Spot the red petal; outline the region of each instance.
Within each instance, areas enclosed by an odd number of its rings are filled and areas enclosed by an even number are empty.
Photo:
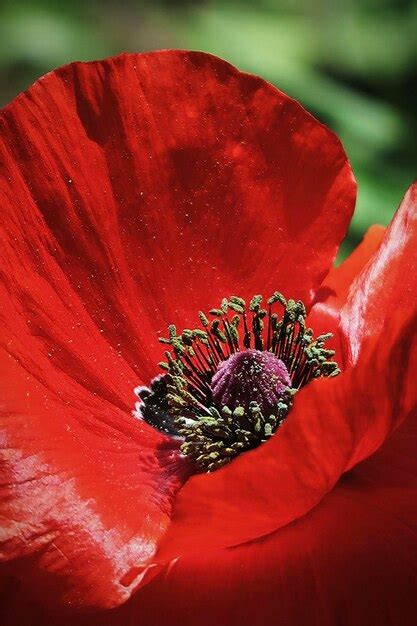
[[[0,559],[16,559],[15,569],[35,594],[46,603],[64,602],[73,606],[113,606],[127,599],[140,582],[157,543],[169,521],[172,497],[184,477],[175,444],[116,406],[110,399],[89,393],[63,373],[51,380],[51,384],[61,383],[59,388],[49,388],[49,382],[38,381],[26,368],[28,362],[24,359],[21,367],[14,359],[5,357],[2,366],[0,461],[1,465],[0,513],[1,538]]]
[[[381,333],[395,311],[416,311],[417,265],[417,183],[414,183],[407,192],[397,212],[392,221],[378,250],[359,275],[353,285],[346,305],[341,313],[342,327],[349,344],[349,361],[356,362],[364,339],[369,336]]]
[[[377,453],[344,476],[330,494],[306,516],[265,538],[233,548],[209,551],[203,546],[197,555],[188,556],[170,564],[163,573],[141,589],[128,603],[114,611],[98,614],[59,616],[42,611],[23,595],[21,589],[8,586],[5,590],[1,623],[5,626],[31,626],[51,623],[55,626],[117,626],[161,625],[180,626],[212,626],[218,624],[230,626],[280,624],[291,626],[398,626],[415,626],[417,583],[415,572],[417,558],[417,422],[415,416],[405,421]]]
[[[157,624],[210,626],[214,624],[263,626],[267,624],[287,624],[293,626],[359,626],[414,626],[417,607],[416,601],[417,587],[416,567],[417,559],[417,422],[414,415],[399,429],[378,453],[346,475],[329,495],[308,515],[264,539],[232,549],[211,552],[204,549],[194,556],[181,559],[162,575],[138,592],[136,597],[118,616],[124,624],[130,615],[133,623]]]
[[[162,561],[183,554],[221,546],[233,545],[250,540],[279,528],[306,513],[332,488],[342,473],[374,452],[396,425],[416,407],[417,395],[414,379],[417,366],[417,319],[415,315],[407,323],[399,318],[385,331],[383,344],[378,336],[368,340],[358,364],[335,379],[323,379],[312,383],[299,393],[288,419],[273,438],[255,450],[242,455],[228,466],[209,475],[198,475],[191,478],[176,496],[173,521],[162,541],[157,556]]]
[[[11,216],[10,230],[16,238],[17,254],[32,256],[38,273],[79,297],[95,324],[142,378],[148,379],[155,372],[156,347],[155,332],[173,321],[183,325],[195,322],[197,309],[215,306],[220,297],[236,292],[246,296],[262,290],[265,294],[279,288],[291,297],[309,299],[327,272],[349,222],[354,203],[355,187],[348,161],[338,139],[311,116],[300,105],[259,78],[241,73],[225,62],[203,53],[169,51],[140,55],[125,55],[102,62],[70,65],[45,76],[4,110],[0,119],[3,207]]]
[[[326,344],[336,351],[336,359],[340,367],[344,368],[343,356],[339,326],[340,320],[340,311],[346,302],[349,290],[354,280],[380,245],[385,231],[384,227],[377,225],[370,227],[361,243],[340,266],[332,268],[316,294],[312,308],[308,317],[307,324],[314,329],[316,335],[332,332],[334,337]]]

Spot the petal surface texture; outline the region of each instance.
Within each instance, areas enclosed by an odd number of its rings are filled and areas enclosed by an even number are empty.
[[[394,311],[402,311],[404,315],[417,311],[417,301],[416,297],[417,283],[417,183],[414,183],[407,192],[391,223],[386,232],[381,244],[352,285],[347,302],[341,313],[341,325],[348,347],[348,360],[353,363],[358,359],[364,339],[374,334],[383,334],[386,325]]]
[[[301,298],[308,302],[326,274],[349,224],[355,200],[355,185],[347,159],[338,139],[294,101],[261,79],[239,72],[227,63],[204,53],[168,52],[123,56],[97,63],[71,65],[45,76],[3,111],[0,122],[2,136],[1,157],[5,186],[3,205],[12,215],[13,226],[22,246],[21,255],[30,249],[35,260],[44,250],[58,267],[51,277],[56,283],[59,270],[106,339],[148,381],[161,354],[155,334],[171,322],[186,326],[197,321],[197,310],[214,307],[223,296],[237,292],[245,297],[262,291],[266,295],[278,288],[288,297]]]
[[[2,557],[17,558],[22,572],[45,594],[75,605],[113,606],[125,600],[141,580],[142,573],[169,521],[173,496],[188,471],[178,459],[175,443],[131,417],[134,387],[154,376],[160,353],[156,335],[170,322],[189,325],[199,308],[210,308],[221,297],[235,292],[247,297],[262,289],[266,295],[278,287],[289,296],[310,301],[330,266],[350,220],[356,188],[348,162],[338,139],[298,104],[262,80],[239,72],[227,63],[201,53],[167,51],[142,55],[126,55],[98,63],[74,64],[46,75],[0,113],[0,194],[3,230],[0,269],[2,280],[2,392],[1,473]]]
[[[129,602],[114,611],[78,616],[75,622],[81,626],[159,626],[166,623],[172,626],[211,626],[216,623],[226,626],[281,624],[288,626],[414,626],[417,607],[417,455],[417,420],[415,414],[405,421],[375,454],[346,474],[320,504],[302,518],[280,530],[259,540],[233,548],[209,551],[203,546],[199,554],[177,560],[137,593]],[[9,583],[4,589],[3,611],[0,615],[2,626],[74,626],[74,616],[63,616],[43,610],[29,599],[16,584]]]
[[[226,550],[207,551],[202,548],[198,555],[178,560],[166,573],[143,588],[126,608],[124,624],[139,624],[141,619],[149,626],[165,623],[184,626],[220,624],[262,626],[266,624],[284,624],[288,626],[358,626],[414,626],[417,607],[417,455],[417,417],[414,412],[373,456],[346,474],[320,504],[304,517],[263,539]]]
[[[107,398],[92,394],[63,374],[53,379],[59,387],[54,391],[13,359],[5,357],[1,368],[1,377],[12,376],[12,382],[2,386],[0,453],[1,482],[0,491],[0,559],[13,562],[14,571],[23,578],[36,597],[42,597],[46,603],[79,606],[111,607],[125,601],[140,583],[159,540],[169,523],[173,496],[187,475],[175,445],[133,418]]]
[[[316,335],[332,332],[333,336],[326,345],[335,350],[337,363],[342,370],[349,364],[349,360],[345,358],[344,337],[340,327],[340,313],[346,302],[352,285],[361,271],[378,248],[384,236],[385,228],[378,225],[373,225],[368,230],[362,241],[344,261],[340,266],[332,268],[317,292],[307,320],[307,325],[312,327]]]

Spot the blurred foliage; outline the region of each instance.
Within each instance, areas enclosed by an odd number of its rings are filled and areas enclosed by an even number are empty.
[[[90,60],[126,51],[137,51],[175,47],[197,49],[211,52],[228,60],[240,68],[263,76],[300,101],[320,119],[334,129],[342,140],[352,163],[360,187],[357,209],[343,254],[359,241],[369,224],[388,222],[405,191],[416,175],[417,151],[416,133],[417,129],[417,1],[395,0],[237,0],[229,2],[217,0],[148,2],[137,0],[6,1],[0,0],[0,99],[3,104],[48,70],[74,60]]]

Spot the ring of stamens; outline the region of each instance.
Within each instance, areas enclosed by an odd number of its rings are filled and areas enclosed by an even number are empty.
[[[286,300],[281,293],[275,292],[267,301],[267,308],[262,308],[262,296],[257,295],[252,298],[248,306],[242,298],[235,296],[223,299],[219,308],[212,309],[207,317],[203,312],[198,313],[202,328],[186,329],[178,334],[175,326],[169,326],[169,336],[159,340],[171,347],[166,353],[167,361],[159,364],[165,373],[164,384],[171,429],[184,439],[180,451],[193,458],[198,471],[212,471],[227,463],[239,453],[256,447],[272,436],[286,418],[296,392],[313,378],[334,376],[339,373],[338,365],[332,359],[334,351],[325,348],[325,343],[332,336],[330,332],[314,339],[312,330],[306,327],[306,310],[302,301]],[[214,400],[211,382],[219,367],[233,355],[243,351],[268,351],[284,364],[292,384],[285,388],[278,401],[266,411],[262,411],[259,402],[251,401],[245,406],[233,406],[221,405]],[[145,406],[149,392],[140,395]],[[278,305],[281,309],[279,315],[275,310]],[[146,411],[141,414],[146,418]]]

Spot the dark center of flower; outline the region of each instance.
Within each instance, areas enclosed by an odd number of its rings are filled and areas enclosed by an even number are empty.
[[[244,300],[236,296],[223,300],[219,309],[210,310],[211,321],[203,312],[199,314],[202,328],[184,330],[178,335],[175,326],[169,326],[169,338],[159,340],[171,347],[166,353],[167,362],[159,364],[166,373],[152,380],[150,388],[140,387],[136,391],[141,400],[135,414],[157,428],[184,440],[180,450],[193,459],[198,471],[213,471],[231,460],[239,453],[256,447],[268,439],[285,420],[296,392],[313,378],[338,375],[338,365],[332,359],[335,352],[324,347],[330,333],[314,338],[312,330],[305,326],[306,311],[302,301],[287,300],[277,291],[267,302],[267,309],[261,308],[262,296],[254,296],[247,307]],[[281,306],[281,316],[274,311],[276,305]]]
[[[262,412],[271,412],[285,393],[286,388],[291,386],[291,379],[284,363],[270,352],[249,349],[231,355],[227,360],[221,362],[211,380],[211,386],[214,402],[219,406],[228,406],[231,410],[241,405],[247,412],[252,402],[256,402]]]

